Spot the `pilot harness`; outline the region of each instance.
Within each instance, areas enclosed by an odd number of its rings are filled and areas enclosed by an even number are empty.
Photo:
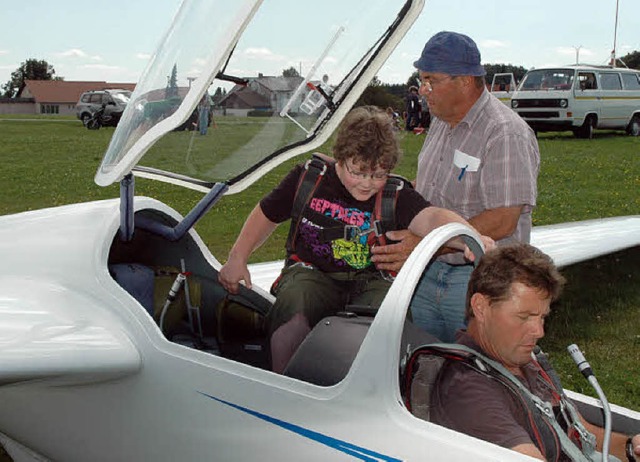
[[[601,454],[595,450],[596,444],[595,437],[584,427],[574,406],[568,399],[561,386],[559,379],[543,352],[539,350],[534,354],[541,378],[545,381],[557,402],[556,406],[544,401],[534,394],[512,373],[501,364],[464,345],[454,344],[428,344],[413,351],[403,367],[403,393],[407,409],[420,418],[430,421],[431,403],[431,395],[437,383],[440,372],[446,361],[457,361],[504,386],[521,406],[526,413],[529,426],[527,430],[533,441],[548,461],[558,461],[567,460],[584,462],[601,460]],[[609,460],[618,460],[611,455]]]
[[[295,242],[302,217],[310,219],[323,228],[320,231],[320,242],[326,242],[342,238],[347,241],[356,241],[363,236],[367,236],[367,241],[370,246],[374,244],[386,245],[385,232],[396,229],[395,214],[397,200],[399,192],[409,182],[397,175],[390,175],[387,179],[385,185],[376,195],[375,203],[370,229],[362,229],[355,225],[350,225],[310,209],[308,206],[325,174],[329,165],[335,164],[336,160],[319,153],[314,153],[311,159],[306,162],[296,190],[291,215],[291,224],[286,244],[289,258],[294,261],[300,261],[295,254]]]

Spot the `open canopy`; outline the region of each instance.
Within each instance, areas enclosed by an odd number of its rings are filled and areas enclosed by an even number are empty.
[[[206,191],[216,183],[227,183],[230,192],[240,191],[278,164],[296,155],[308,152],[326,141],[341,119],[352,106],[422,9],[423,0],[367,0],[308,2],[287,2],[280,0],[212,0],[205,2],[185,0],[139,81],[111,141],[95,179],[98,185],[108,185],[123,178],[129,172]],[[206,136],[200,136],[197,130],[191,130],[203,95],[211,99],[213,120]]]

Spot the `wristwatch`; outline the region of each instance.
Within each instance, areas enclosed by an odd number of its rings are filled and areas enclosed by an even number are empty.
[[[636,458],[634,453],[634,449],[632,441],[632,437],[629,437],[626,442],[625,448],[626,452],[626,455],[629,462],[636,462]]]

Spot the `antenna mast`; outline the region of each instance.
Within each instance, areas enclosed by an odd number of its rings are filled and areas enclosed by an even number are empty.
[[[615,20],[614,35],[613,48],[611,54],[611,58],[610,65],[614,67],[615,67],[616,59],[616,44],[617,36],[618,16],[618,12],[619,0],[616,0],[616,11]]]

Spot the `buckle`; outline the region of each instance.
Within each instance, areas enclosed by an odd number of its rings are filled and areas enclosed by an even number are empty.
[[[354,225],[345,225],[344,230],[344,240],[349,241],[354,241],[361,236],[360,228]]]
[[[376,237],[378,237],[384,234],[382,222],[381,220],[375,220],[373,223],[373,228],[368,232],[372,232],[371,231],[375,233]]]
[[[316,158],[313,158],[306,161],[304,166],[305,170],[309,170],[309,167],[312,166],[315,168],[320,170],[319,175],[321,176],[325,174],[327,169],[327,164],[321,160]]]

